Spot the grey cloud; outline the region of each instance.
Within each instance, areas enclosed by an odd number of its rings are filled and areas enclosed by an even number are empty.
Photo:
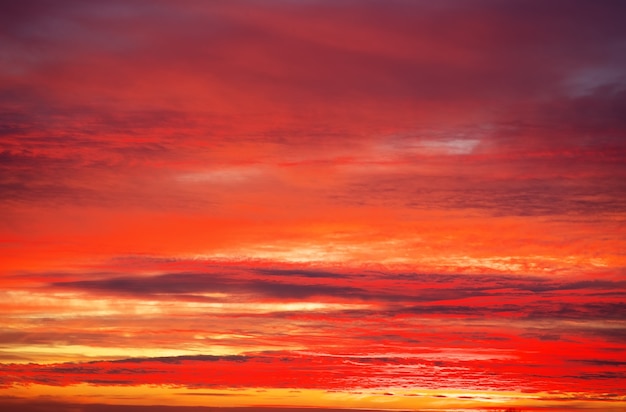
[[[401,308],[397,310],[396,313],[429,314],[442,314],[455,315],[478,316],[483,316],[507,313],[520,313],[523,309],[523,307],[515,305],[484,306],[454,305],[418,305]]]
[[[567,376],[577,379],[593,381],[604,380],[626,380],[626,372],[605,371],[603,372],[589,372],[573,375]]]
[[[616,39],[626,36],[620,20],[615,18],[624,7],[617,2],[605,2],[600,5],[573,1],[557,6],[535,1],[511,1],[505,6],[495,2],[447,2],[447,7],[437,7],[420,2],[387,1],[343,2],[339,5],[327,1],[305,2],[289,9],[276,2],[243,2],[250,11],[248,17],[237,14],[237,7],[223,3],[205,3],[203,7],[189,7],[189,3],[165,2],[152,3],[112,1],[83,3],[66,1],[54,8],[37,1],[33,7],[4,6],[11,37],[22,43],[43,43],[64,57],[89,54],[94,47],[118,58],[127,57],[129,66],[136,62],[134,56],[149,60],[167,56],[168,64],[190,72],[194,68],[220,77],[227,83],[246,82],[258,92],[268,93],[260,84],[268,84],[276,90],[281,87],[323,97],[346,98],[355,94],[375,96],[379,99],[408,98],[416,100],[447,99],[459,95],[466,99],[502,97],[511,94],[537,94],[551,88],[573,67],[578,68],[590,60],[600,66],[622,61],[616,56]],[[284,69],[279,74],[250,65],[241,65],[228,50],[243,44],[253,45]],[[399,41],[381,46],[362,34],[363,27],[374,33],[393,33]],[[341,32],[345,25],[356,30],[345,42],[322,40],[329,28]],[[427,45],[434,37],[451,58],[423,57],[432,53]],[[304,23],[310,34],[298,36],[281,22],[287,21]],[[468,21],[487,22],[481,30],[469,30]],[[140,23],[146,39],[126,28]],[[475,64],[458,64],[468,53]],[[369,39],[375,46],[369,49],[359,44]],[[199,42],[214,45],[207,48],[191,47]]]
[[[298,269],[256,269],[255,271],[260,274],[265,275],[285,277],[296,277],[319,278],[349,278],[349,275],[342,274],[334,272],[318,270]]]
[[[371,177],[366,180],[354,179],[344,187],[335,190],[329,196],[332,200],[340,203],[381,205],[392,206],[397,205],[421,210],[440,209],[462,210],[469,209],[485,210],[496,216],[599,216],[620,212],[626,208],[626,186],[621,178],[608,175],[612,169],[614,174],[621,166],[614,169],[609,166],[604,166],[606,177],[576,179],[564,177],[549,177],[540,179],[504,180],[484,180],[470,177],[472,166],[471,160],[467,167],[470,172],[467,176],[454,175],[448,176],[422,176],[418,174],[400,174],[382,175]],[[532,161],[525,167],[532,167]],[[559,167],[549,167],[555,171]]]
[[[626,361],[621,361],[601,359],[573,359],[569,361],[571,362],[589,364],[593,365],[602,366],[610,366],[621,367],[626,366]]]
[[[212,355],[185,355],[181,356],[158,357],[142,358],[129,358],[109,361],[109,363],[120,364],[133,363],[131,364],[153,362],[171,364],[181,364],[182,362],[189,361],[216,362],[224,361],[231,362],[245,362],[251,358],[249,356],[241,355],[226,355],[222,356]],[[93,361],[94,364],[100,363],[100,361]]]
[[[550,304],[540,303],[529,308],[526,312],[526,316],[531,319],[546,318],[553,317],[563,319],[592,319],[621,320],[626,318],[626,303],[620,302],[593,302],[571,303],[563,303],[556,301]],[[626,331],[622,331],[622,336],[626,337]]]
[[[548,317],[580,319],[589,318],[619,319],[626,310],[623,304],[614,302],[562,302],[557,292],[571,291],[583,297],[604,292],[614,292],[626,288],[626,282],[618,280],[555,280],[533,276],[493,275],[483,275],[389,274],[389,284],[383,289],[370,282],[368,277],[358,273],[345,273],[338,276],[332,272],[294,269],[278,270],[259,268],[245,269],[261,277],[245,278],[236,273],[222,272],[169,273],[153,276],[122,276],[111,274],[99,279],[55,282],[50,285],[56,288],[83,290],[98,293],[143,296],[147,295],[183,299],[196,299],[195,294],[217,292],[251,296],[256,295],[284,299],[304,299],[316,296],[330,296],[363,300],[379,300],[395,310],[417,313],[443,313],[470,314],[515,312],[528,318],[544,318]],[[430,303],[460,300],[488,296],[518,296],[530,301],[523,308],[515,305],[483,306],[459,302],[445,305],[425,305]],[[324,279],[350,279],[359,280],[358,287],[319,282]]]
[[[257,294],[279,298],[306,298],[314,296],[342,296],[365,297],[369,294],[355,287],[325,285],[319,284],[291,284],[260,280],[240,280],[213,273],[178,273],[147,277],[115,277],[107,279],[52,283],[53,287],[77,289],[133,295],[148,295],[159,294],[166,295],[189,294],[205,292],[222,292],[240,294]]]

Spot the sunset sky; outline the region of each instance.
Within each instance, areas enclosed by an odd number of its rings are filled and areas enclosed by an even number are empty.
[[[461,411],[626,411],[626,1],[616,0],[21,0],[0,2],[0,410],[27,412],[283,412],[360,410]]]

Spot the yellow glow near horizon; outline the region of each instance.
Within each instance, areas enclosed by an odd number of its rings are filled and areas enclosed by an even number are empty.
[[[576,393],[523,393],[519,392],[404,389],[333,391],[310,389],[278,388],[250,388],[228,389],[213,388],[191,389],[183,387],[150,385],[126,386],[103,386],[87,384],[64,386],[51,386],[32,384],[27,386],[14,386],[0,390],[1,395],[24,399],[37,399],[49,401],[76,403],[100,403],[126,405],[147,405],[237,407],[253,406],[262,407],[302,407],[333,408],[339,405],[344,409],[363,408],[382,410],[398,410],[415,409],[442,410],[458,409],[479,410],[483,408],[504,407],[532,408],[539,407],[558,411],[601,407],[605,411],[622,411],[626,406],[626,399],[615,401],[578,398]]]

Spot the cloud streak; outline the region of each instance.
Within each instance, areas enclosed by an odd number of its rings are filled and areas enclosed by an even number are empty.
[[[626,169],[626,33],[622,1],[456,0],[421,2],[400,0],[342,1],[120,1],[31,1],[0,4],[0,311],[4,315],[0,333],[1,403],[22,403],[23,410],[141,410],[145,405],[291,408],[483,409],[498,406],[528,409],[622,408],[624,332]]]

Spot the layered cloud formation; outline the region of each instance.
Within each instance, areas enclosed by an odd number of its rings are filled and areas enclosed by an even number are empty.
[[[626,150],[626,28],[622,21],[626,7],[619,1],[412,1],[394,0],[288,1],[48,1],[28,0],[0,5],[0,308],[5,318],[0,330],[1,405],[63,410],[139,410],[146,405],[170,407],[437,409],[506,407],[618,410],[624,407],[625,272]]]

